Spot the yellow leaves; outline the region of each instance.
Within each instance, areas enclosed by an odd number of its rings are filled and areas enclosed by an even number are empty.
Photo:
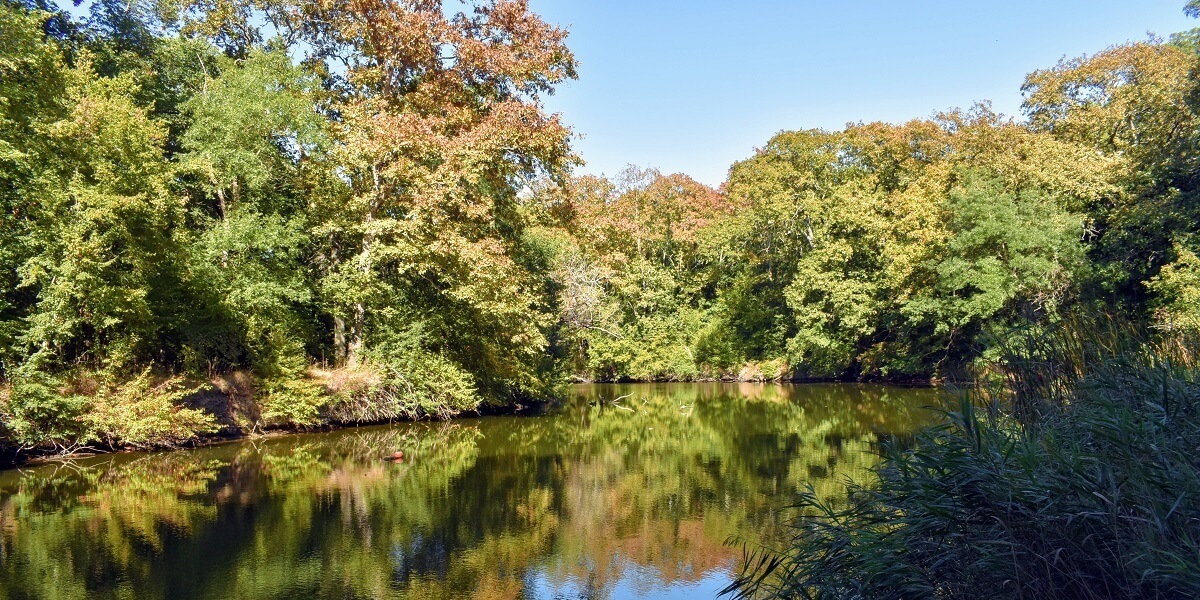
[[[875,173],[875,186],[888,192],[908,185],[912,178],[919,176],[925,166],[943,159],[951,149],[949,141],[950,132],[932,121],[915,120],[901,125],[874,123],[849,127],[844,134],[847,162],[852,165],[865,167]]]
[[[1089,201],[1118,193],[1117,179],[1129,166],[1120,156],[1101,154],[1094,149],[1009,120],[1001,120],[993,115],[976,118],[967,115],[951,113],[942,117],[953,120],[955,129],[953,162],[956,168],[985,169],[1003,180],[1011,190],[1031,188],[1041,189],[1079,206]]]
[[[182,398],[195,391],[187,387],[180,378],[176,377],[157,382],[147,369],[127,383],[118,385],[106,380],[98,393],[91,398],[84,418],[89,428],[104,442],[114,446],[121,444],[137,447],[153,447],[179,445],[193,439],[200,433],[211,433],[217,429],[213,416],[200,410],[181,407]]]
[[[883,361],[908,370],[920,362],[905,343],[933,344],[915,316],[931,310],[923,298],[943,278],[954,276],[966,281],[951,292],[998,302],[979,320],[986,320],[1011,307],[1012,295],[980,295],[980,282],[1008,285],[1013,276],[972,273],[974,266],[996,263],[1009,243],[1018,255],[997,268],[1032,273],[1018,283],[1042,278],[1041,285],[1019,290],[1023,300],[1045,307],[1058,301],[1075,273],[1067,270],[1080,256],[1081,219],[1074,213],[1087,203],[1120,193],[1119,179],[1129,162],[997,115],[985,104],[970,109],[897,125],[878,123],[852,125],[842,132],[804,131],[778,134],[755,157],[734,166],[726,190],[740,214],[725,225],[728,246],[742,251],[740,261],[784,286],[789,319],[796,329],[787,345],[791,364],[819,373],[840,374],[855,361]],[[954,200],[974,175],[996,184],[983,192],[974,208],[991,215],[1014,203],[1018,218],[1035,209],[1034,223],[988,218],[972,234],[986,255],[954,274],[930,269],[962,254],[961,205]],[[938,314],[939,325],[950,321],[946,314]]]
[[[131,195],[147,189],[161,188],[166,170],[162,155],[167,134],[166,126],[150,118],[147,110],[135,104],[131,95],[137,88],[129,74],[114,78],[101,78],[93,72],[90,59],[85,53],[71,74],[72,83],[67,93],[74,107],[66,117],[49,125],[49,134],[58,144],[59,159],[72,164],[62,166],[65,176],[82,176],[90,183],[104,186],[110,191]]]
[[[1055,68],[1036,71],[1028,76],[1023,87],[1025,107],[1034,128],[1052,132],[1058,137],[1107,152],[1126,153],[1135,158],[1143,158],[1178,143],[1194,129],[1195,120],[1188,103],[1196,75],[1196,56],[1178,47],[1156,43],[1139,43],[1112,47],[1093,56],[1061,61]]]

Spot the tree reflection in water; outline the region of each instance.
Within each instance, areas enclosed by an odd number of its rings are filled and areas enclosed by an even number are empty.
[[[492,417],[445,423],[421,423],[254,440],[174,453],[108,456],[0,473],[0,597],[203,598],[307,596],[317,598],[444,598],[601,597],[709,593],[725,586],[741,555],[740,546],[726,544],[732,536],[751,544],[777,545],[786,539],[787,505],[795,491],[810,484],[825,496],[840,494],[847,480],[863,481],[875,460],[874,445],[885,435],[907,436],[926,419],[921,407],[935,402],[934,390],[844,385],[640,384],[577,386],[564,408],[539,417]],[[403,463],[383,460],[395,450],[405,451]]]

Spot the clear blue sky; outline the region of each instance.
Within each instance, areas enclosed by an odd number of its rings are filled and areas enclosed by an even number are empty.
[[[1019,114],[1021,81],[1029,71],[1054,65],[1061,57],[1093,53],[1115,43],[1145,39],[1150,32],[1161,36],[1200,25],[1182,14],[1183,0],[1019,0],[967,1],[796,0],[531,0],[532,9],[551,22],[570,27],[569,43],[581,64],[579,80],[566,85],[546,102],[583,136],[575,145],[588,163],[583,172],[612,175],[629,163],[686,173],[705,183],[719,186],[732,162],[748,157],[779,130],[809,128],[839,129],[854,121],[904,121],[989,99],[1000,113]]]

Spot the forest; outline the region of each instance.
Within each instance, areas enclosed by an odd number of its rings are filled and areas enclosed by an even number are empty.
[[[578,72],[565,30],[542,21],[523,0],[486,0],[453,15],[437,0],[153,0],[99,0],[70,13],[45,0],[3,0],[0,4],[0,439],[20,452],[181,445],[199,436],[455,415],[549,401],[570,381],[825,380],[955,381],[999,356],[1017,338],[1050,329],[1077,314],[1106,314],[1163,334],[1200,333],[1200,166],[1200,34],[1189,32],[1110,47],[1029,73],[1022,88],[1023,116],[997,115],[986,102],[901,124],[862,122],[837,130],[782,131],[731,169],[717,190],[679,174],[632,166],[611,178],[579,174],[569,115],[550,114],[542,100]]]

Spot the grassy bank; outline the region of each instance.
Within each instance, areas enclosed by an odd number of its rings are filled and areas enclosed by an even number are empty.
[[[110,373],[77,371],[69,376],[26,380],[0,386],[0,464],[18,462],[29,457],[117,451],[124,449],[166,449],[193,445],[217,438],[240,437],[274,431],[293,431],[429,418],[448,419],[463,413],[516,406],[505,398],[488,403],[472,386],[425,371],[420,379],[383,364],[363,363],[353,367],[329,368],[314,366],[291,378],[257,376],[247,370],[213,374],[206,378],[174,376],[148,370],[121,378]]]
[[[942,424],[922,434],[910,449],[887,448],[877,487],[850,486],[848,498],[832,503],[807,494],[798,501],[802,512],[789,549],[758,549],[732,594],[750,598],[970,598],[984,594],[996,598],[1183,598],[1200,596],[1200,371],[1186,340],[1154,340],[1128,326],[1070,324],[1052,332],[1015,337],[985,382],[961,395],[958,404],[946,408]]]

